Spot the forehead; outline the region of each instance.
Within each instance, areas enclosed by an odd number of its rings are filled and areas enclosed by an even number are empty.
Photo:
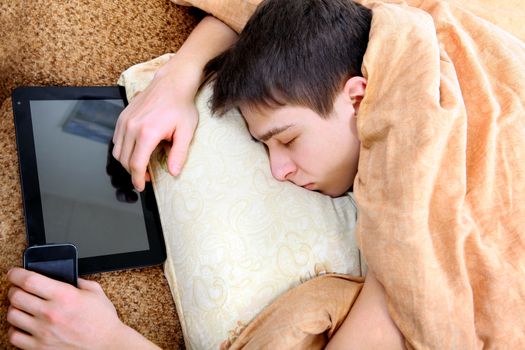
[[[254,127],[269,126],[276,127],[288,124],[292,121],[298,122],[305,121],[314,117],[324,119],[308,107],[289,105],[284,106],[273,107],[261,106],[242,106],[239,108],[248,125]]]
[[[307,108],[294,106],[281,106],[276,108],[263,106],[242,106],[240,109],[246,123],[251,134],[258,140],[265,141],[276,134],[284,131],[296,125],[301,122],[301,117]]]

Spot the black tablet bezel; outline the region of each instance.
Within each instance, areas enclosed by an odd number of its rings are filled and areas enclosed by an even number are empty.
[[[87,100],[122,99],[127,106],[125,88],[118,86],[71,87],[20,87],[15,89],[12,94],[12,100],[22,193],[27,239],[29,246],[47,244],[46,240],[39,185],[30,106],[30,100]],[[147,183],[144,191],[140,193],[149,246],[149,250],[82,258],[78,258],[78,270],[80,275],[157,265],[163,263],[166,258],[166,251],[155,197],[151,183]]]

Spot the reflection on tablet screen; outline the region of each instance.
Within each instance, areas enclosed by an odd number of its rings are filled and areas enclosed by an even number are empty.
[[[143,213],[138,194],[134,191],[129,175],[111,155],[112,146],[111,141],[116,120],[124,107],[122,100],[31,100],[30,104],[45,231],[47,242],[71,242],[77,246],[80,258],[145,250],[149,249],[148,241]]]

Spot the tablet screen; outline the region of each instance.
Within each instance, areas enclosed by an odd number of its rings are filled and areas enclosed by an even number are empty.
[[[126,103],[125,89],[117,86],[90,86],[86,87],[18,87],[12,93],[14,118],[27,239],[30,246],[53,243],[73,243],[78,249],[78,271],[80,275],[100,272],[159,265],[166,259],[165,247],[158,210],[152,184],[147,183],[144,191],[138,193],[133,188],[130,175],[112,156],[112,139],[116,122]]]
[[[111,142],[115,123],[125,104],[119,99],[107,99],[105,100],[31,100],[29,104],[31,113],[33,135],[45,233],[47,242],[70,242],[77,246],[80,258],[140,251],[149,249],[148,239],[140,197],[133,189],[129,175],[111,155]]]

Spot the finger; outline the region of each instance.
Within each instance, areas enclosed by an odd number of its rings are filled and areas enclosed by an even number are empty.
[[[12,283],[13,285],[22,289],[27,292],[44,299],[49,300],[53,298],[57,291],[62,289],[66,286],[71,286],[65,283],[57,281],[40,274],[20,268],[12,268],[7,275],[8,281]]]
[[[7,334],[9,342],[17,348],[22,349],[35,349],[37,344],[35,338],[25,333],[20,330],[13,327],[10,327]]]
[[[44,306],[44,300],[17,287],[10,287],[8,294],[8,299],[11,305],[16,308],[25,312],[31,315],[40,315]]]
[[[179,175],[186,161],[188,152],[189,146],[193,137],[193,130],[188,127],[179,127],[175,132],[173,139],[173,143],[170,151],[168,155],[167,163],[169,172],[174,176]]]
[[[123,138],[121,151],[118,159],[122,166],[131,174],[130,165],[130,159],[134,151],[136,141],[136,137],[133,133],[133,131],[128,128],[128,129]]]
[[[113,144],[114,144],[112,152],[112,156],[116,159],[118,160],[119,159],[122,145],[122,137],[118,129],[119,127],[120,118],[119,118],[116,125],[112,140]]]
[[[143,191],[145,186],[147,168],[151,155],[158,144],[159,140],[152,138],[145,138],[140,139],[142,140],[136,144],[134,149],[133,154],[130,160],[130,172],[132,177],[132,181],[135,188],[139,191]]]
[[[114,145],[114,147],[112,153],[113,157],[118,160],[120,156],[122,147],[123,139],[123,124],[125,124],[125,120],[126,120],[128,106],[119,116],[116,123],[112,141],[113,141]]]
[[[37,323],[36,319],[32,316],[19,309],[12,306],[9,306],[7,313],[7,322],[18,329],[22,330],[31,334],[35,334],[37,327]]]
[[[82,278],[78,278],[77,285],[78,283],[78,288],[82,290],[85,290],[97,293],[103,292],[103,290],[100,284],[94,281],[87,280]]]

